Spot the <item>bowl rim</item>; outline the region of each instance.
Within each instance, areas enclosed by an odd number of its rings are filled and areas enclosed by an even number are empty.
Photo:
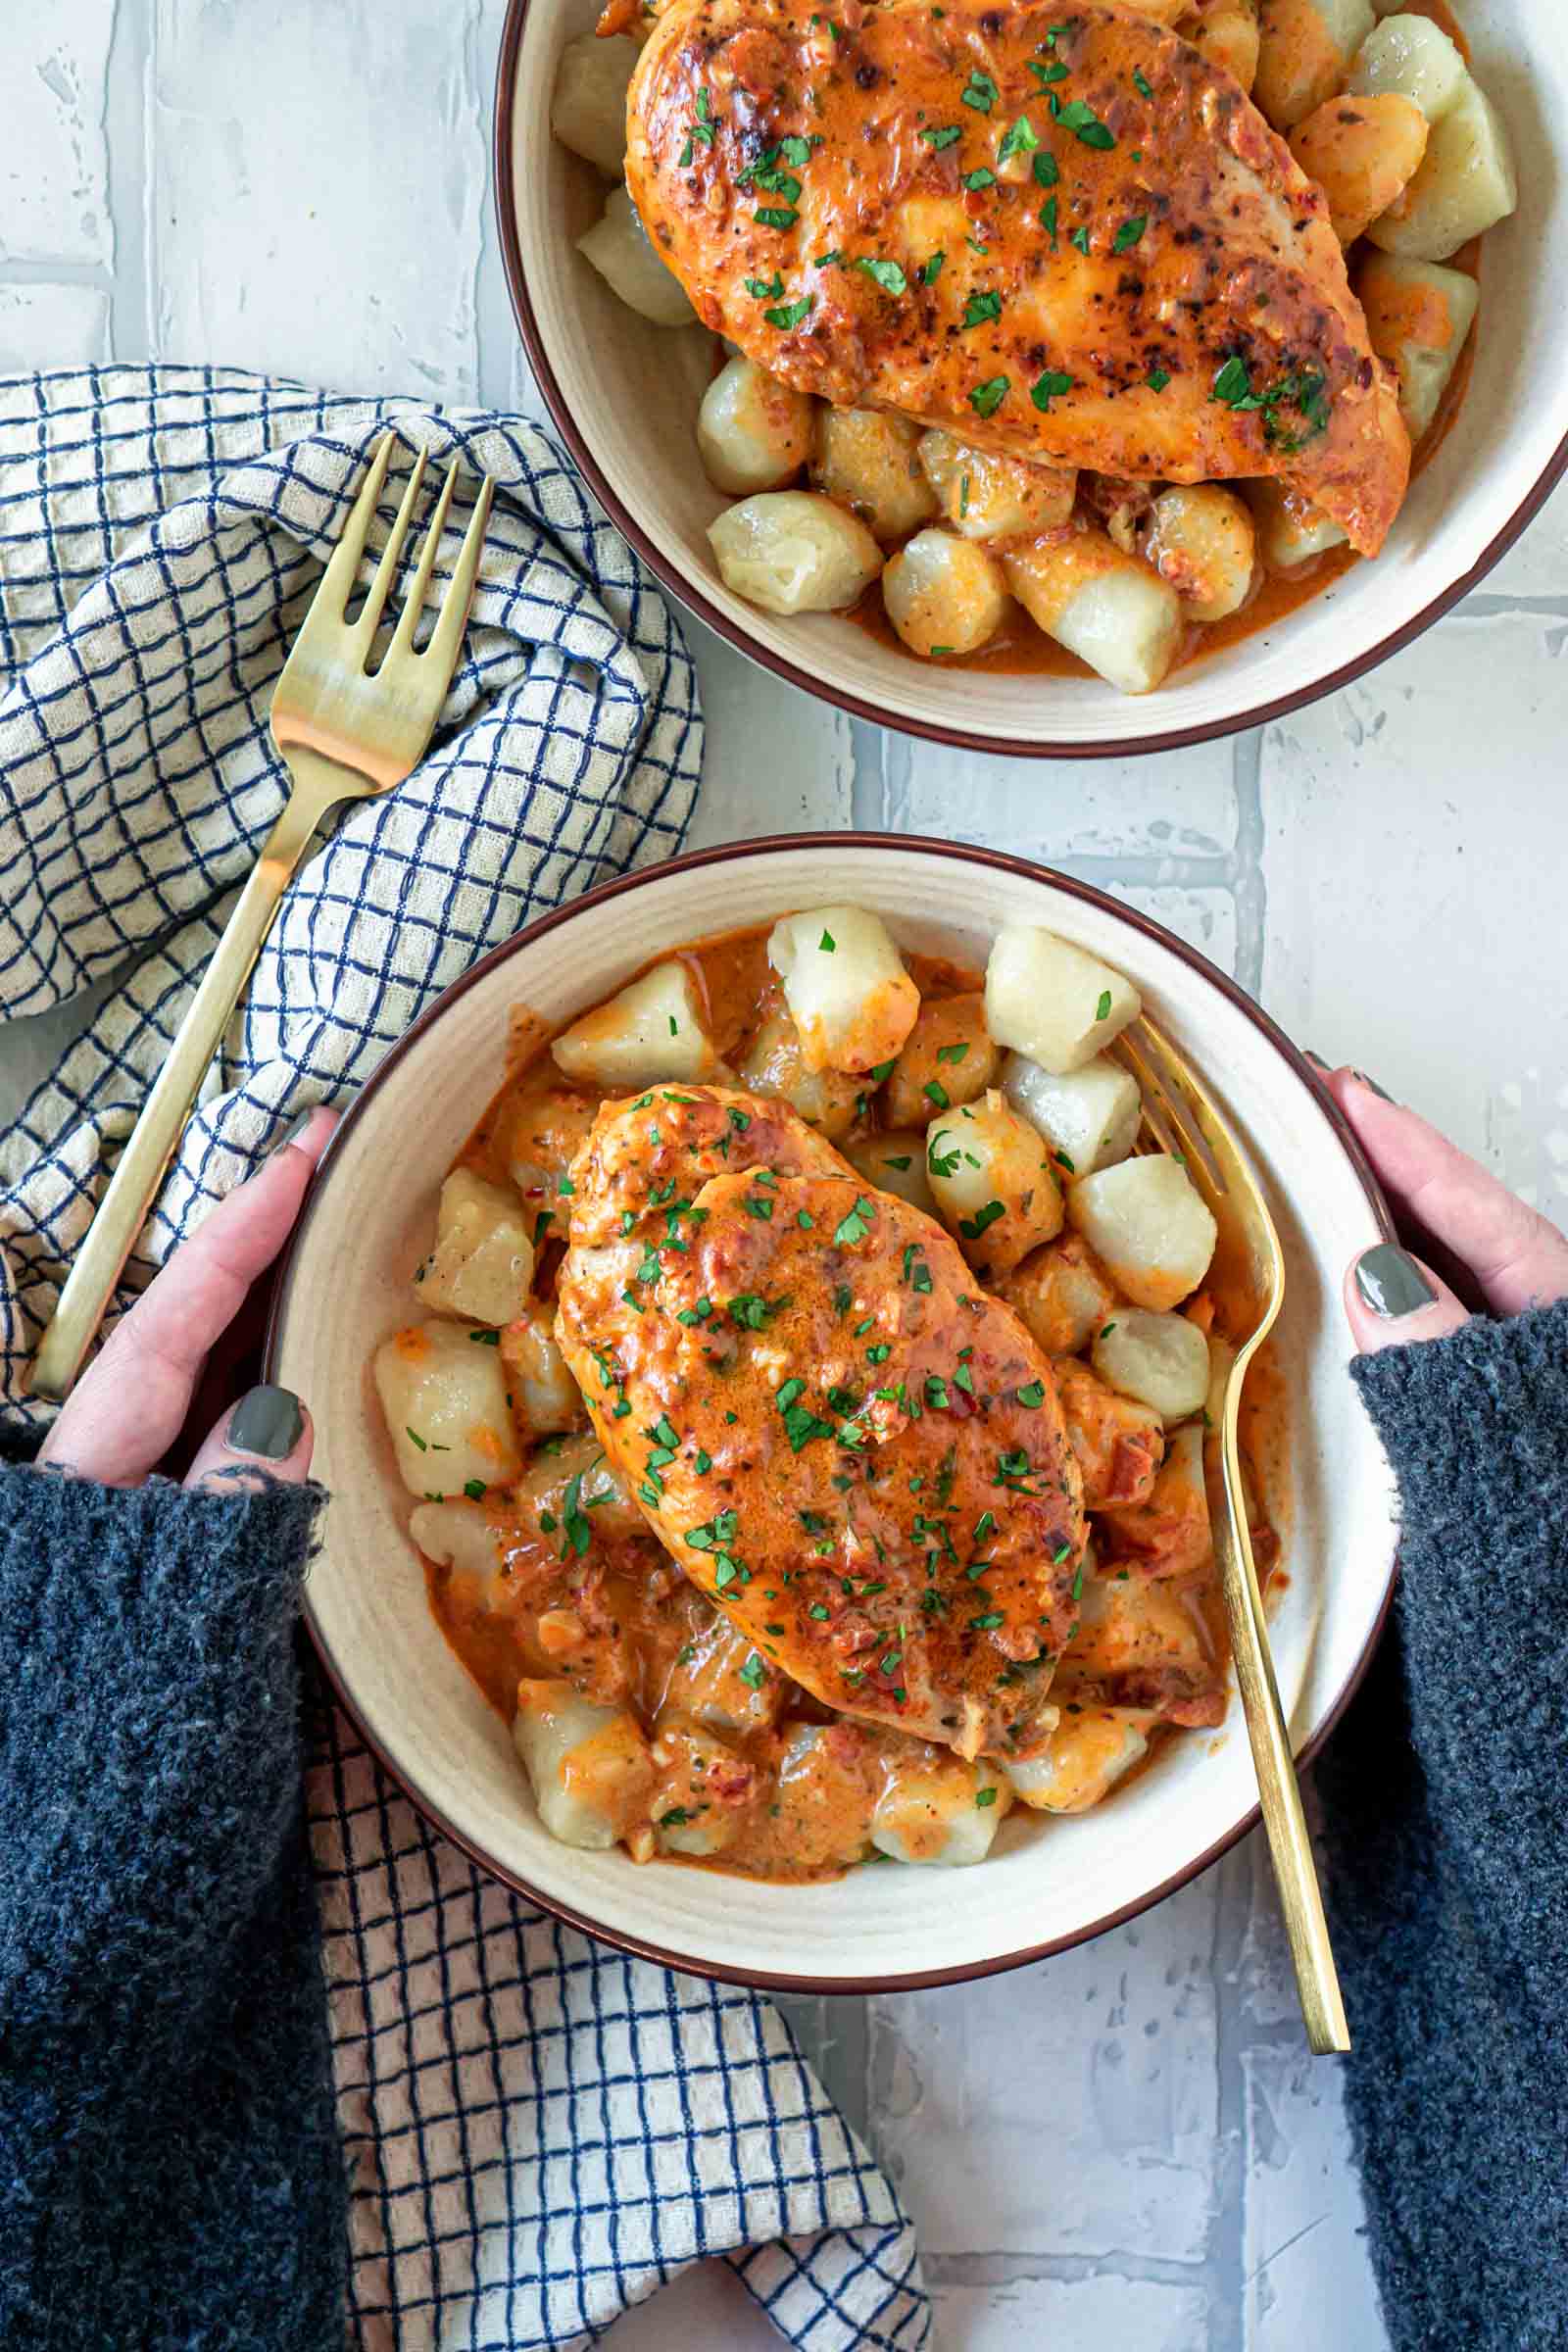
[[[583,913],[666,877],[740,859],[804,850],[911,852],[948,858],[1046,885],[1090,905],[1142,933],[1215,987],[1263,1033],[1292,1072],[1306,1083],[1351,1167],[1385,1240],[1396,1238],[1388,1202],[1355,1134],[1318,1073],[1281,1028],[1230,974],[1155,919],[1088,882],[1013,853],[928,836],[878,831],[819,830],[772,835],[692,852],[618,875],[543,914],[486,953],[433,1001],[391,1045],[345,1110],[329,1142],[277,1269],[270,1298],[262,1378],[275,1379],[282,1323],[295,1263],[312,1220],[319,1208],[341,1140],[399,1062],[421,1041],[457,999],[521,951]],[[924,1989],[1000,1975],[1078,1946],[1140,1915],[1200,1876],[1258,1825],[1262,1809],[1254,1802],[1230,1831],[1156,1886],[1078,1930],[1012,1952],[957,1966],[885,1976],[831,1978],[728,1967],[659,1945],[629,1931],[608,1926],[541,1890],[500,1862],[424,1795],[412,1770],[396,1760],[370,1732],[318,1622],[308,1578],[301,1598],[304,1624],[335,1695],[380,1768],[420,1815],[490,1876],[585,1936],[665,1968],[760,1989],[811,1994],[858,1994]],[[1382,1601],[1359,1656],[1316,1728],[1295,1756],[1299,1771],[1314,1759],[1358,1690],[1382,1638],[1397,1581],[1397,1540],[1391,1531],[1389,1563]]]
[[[1400,627],[1318,679],[1234,714],[1129,738],[1052,741],[989,734],[919,718],[897,716],[760,643],[676,567],[634,517],[591,451],[563,396],[531,300],[517,228],[512,132],[520,48],[529,9],[544,0],[509,0],[498,56],[493,125],[493,188],[501,252],[513,310],[532,373],[558,429],[599,503],[650,569],[678,602],[749,660],[817,700],[883,729],[957,748],[1011,758],[1054,760],[1130,759],[1187,749],[1278,721],[1350,685],[1411,644],[1480,584],[1523,533],[1568,470],[1567,432],[1533,485],[1472,565]]]

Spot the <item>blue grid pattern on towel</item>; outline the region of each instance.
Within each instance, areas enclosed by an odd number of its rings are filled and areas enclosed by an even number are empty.
[[[290,888],[118,1303],[122,1307],[204,1203],[231,1189],[309,1103],[349,1094],[416,1012],[487,947],[597,880],[678,848],[696,790],[703,736],[690,656],[653,584],[546,437],[517,418],[340,399],[228,370],[113,368],[0,380],[0,1014],[41,1009],[117,971],[115,988],[0,1145],[0,1406],[20,1414],[19,1375],[105,1180],[105,1150],[127,1131],[285,788],[265,725],[270,688],[381,426],[496,478],[499,497],[465,659],[427,760],[398,791],[341,815]],[[389,1786],[341,1714],[321,1698],[307,1797],[323,1915],[341,2128],[351,2172],[352,2332],[363,2352],[511,2352],[584,2344],[688,2262],[721,2253],[786,2338],[808,2352],[919,2352],[931,2326],[911,2230],[888,2183],[818,2086],[769,2003],[617,1955],[565,1928],[476,1870]]]

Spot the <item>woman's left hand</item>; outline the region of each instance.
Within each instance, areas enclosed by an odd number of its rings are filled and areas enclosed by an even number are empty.
[[[272,1261],[289,1234],[337,1119],[323,1107],[250,1179],[220,1203],[178,1249],[115,1330],[68,1397],[36,1457],[37,1466],[122,1488],[140,1485],[173,1445],[187,1417],[207,1354],[238,1311],[250,1287]],[[308,1410],[290,1392],[265,1385],[249,1391],[207,1437],[183,1481],[186,1488],[220,1489],[234,1481],[253,1484],[260,1477],[302,1483],[309,1471],[314,1437]]]

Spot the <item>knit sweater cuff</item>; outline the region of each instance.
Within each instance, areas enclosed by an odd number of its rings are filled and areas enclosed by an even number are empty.
[[[1536,1515],[1548,1495],[1561,1491],[1568,1416],[1568,1301],[1559,1301],[1500,1323],[1477,1317],[1447,1339],[1384,1350],[1356,1358],[1350,1369],[1398,1480],[1406,1524],[1418,1524],[1429,1539],[1457,1528],[1470,1538],[1478,1527]]]

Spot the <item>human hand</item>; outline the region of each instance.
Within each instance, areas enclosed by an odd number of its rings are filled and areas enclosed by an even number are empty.
[[[221,1202],[172,1255],[115,1330],[69,1396],[36,1457],[36,1466],[121,1488],[140,1485],[172,1446],[185,1420],[208,1353],[237,1313],[250,1287],[271,1262],[287,1238],[337,1119],[333,1112],[319,1107],[261,1170]],[[298,1484],[308,1476],[313,1445],[312,1419],[302,1402],[285,1390],[265,1386],[251,1390],[206,1438],[182,1482],[187,1489],[220,1490],[230,1483],[257,1484],[265,1477]]]
[[[1348,1067],[1330,1072],[1319,1063],[1325,1082],[1363,1147],[1401,1229],[1420,1227],[1469,1274],[1490,1310],[1503,1318],[1568,1296],[1568,1239],[1417,1114],[1394,1102],[1361,1074]],[[1346,1272],[1344,1303],[1359,1348],[1367,1352],[1451,1335],[1470,1319],[1467,1308],[1425,1260],[1387,1243],[1366,1252]]]

